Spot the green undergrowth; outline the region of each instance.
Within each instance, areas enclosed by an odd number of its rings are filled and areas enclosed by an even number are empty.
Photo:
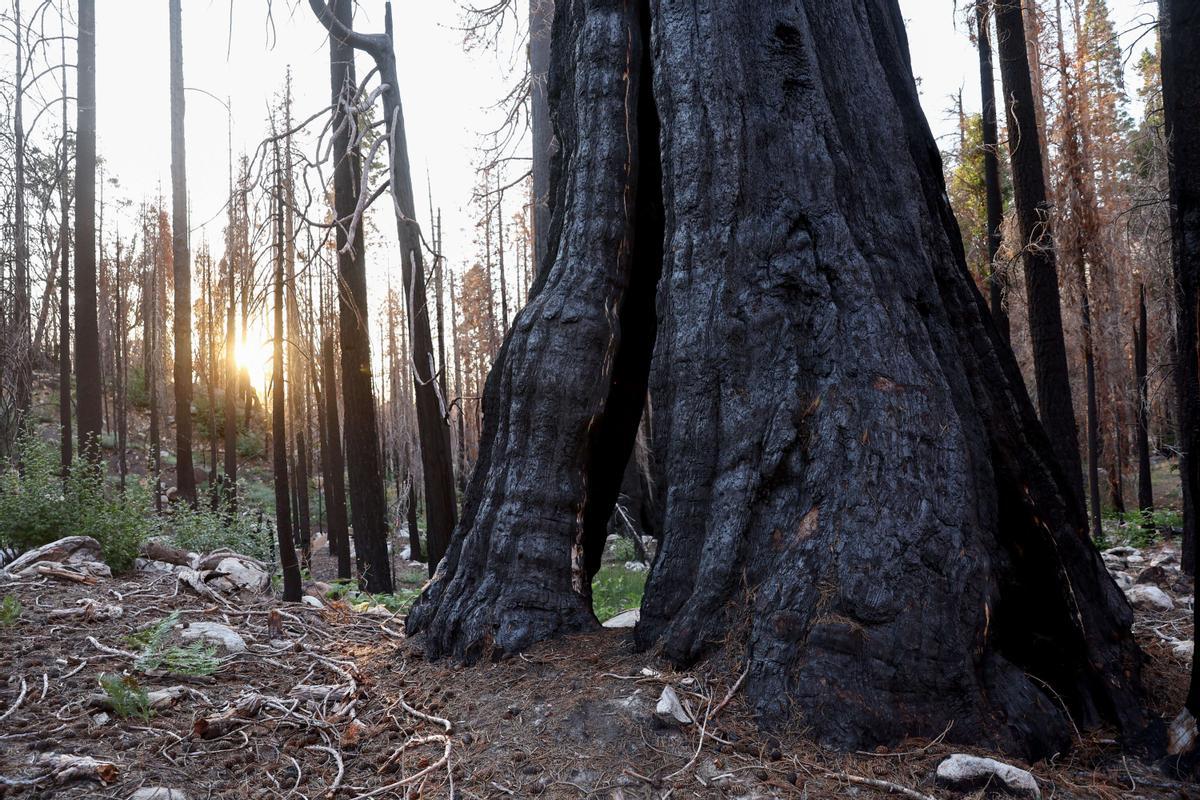
[[[354,611],[365,611],[376,605],[384,607],[393,614],[403,614],[407,612],[420,594],[420,588],[398,586],[393,593],[370,593],[359,590],[351,581],[338,580],[333,582],[326,594],[328,598],[347,602]]]
[[[1101,550],[1121,545],[1142,548],[1151,546],[1161,541],[1171,530],[1182,527],[1182,516],[1179,511],[1171,509],[1158,509],[1147,515],[1139,511],[1129,511],[1122,514],[1114,511],[1105,513],[1102,518],[1101,535],[1094,543]]]
[[[597,619],[603,622],[626,610],[640,606],[647,576],[647,572],[639,572],[628,570],[622,565],[605,565],[597,572],[592,582],[592,606]]]

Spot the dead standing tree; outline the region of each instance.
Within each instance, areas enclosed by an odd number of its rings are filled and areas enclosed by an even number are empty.
[[[321,0],[309,0],[310,7],[332,37],[372,56],[380,75],[378,93],[381,97],[390,157],[389,176],[402,256],[402,272],[406,297],[411,346],[411,367],[416,398],[417,421],[425,489],[428,557],[431,575],[446,550],[457,516],[448,416],[435,371],[435,362],[427,301],[420,229],[416,221],[415,204],[393,44],[391,6],[386,4],[384,34],[362,34],[352,30],[348,14],[338,16]]]
[[[185,114],[183,76],[181,0],[170,0],[170,90],[172,205],[172,246],[174,273],[174,376],[176,443],[176,481],[180,496],[192,505],[196,504],[195,474],[193,468],[191,404],[192,400],[191,297],[191,278],[188,224],[184,119]]]

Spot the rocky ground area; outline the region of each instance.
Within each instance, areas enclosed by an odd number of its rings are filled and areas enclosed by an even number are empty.
[[[10,563],[0,579],[0,797],[195,800],[206,798],[775,798],[903,797],[918,800],[1008,796],[1058,798],[1200,798],[1200,791],[1122,752],[1108,731],[1085,732],[1072,753],[1033,766],[950,745],[952,729],[935,739],[907,741],[890,750],[847,754],[823,750],[796,731],[760,733],[742,702],[737,664],[708,664],[693,673],[675,673],[629,647],[626,630],[612,628],[535,649],[519,658],[463,669],[422,659],[418,643],[404,640],[401,620],[378,605],[361,612],[312,583],[303,604],[283,604],[273,597],[268,572],[252,559],[226,552],[200,555],[152,544],[129,575],[111,576],[87,537],[72,537]],[[1104,559],[1137,609],[1137,633],[1149,657],[1147,680],[1155,710],[1168,720],[1182,704],[1192,650],[1189,580],[1180,574],[1175,548],[1109,549]]]

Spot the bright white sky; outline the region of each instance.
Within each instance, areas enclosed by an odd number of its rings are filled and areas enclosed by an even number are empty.
[[[394,7],[397,53],[420,220],[427,220],[425,170],[432,176],[434,203],[443,209],[446,249],[452,267],[457,268],[472,254],[473,221],[466,208],[475,184],[482,134],[494,126],[497,114],[489,108],[515,79],[507,67],[524,56],[515,46],[517,24],[510,20],[503,52],[464,52],[461,10],[457,0],[398,0]],[[229,47],[230,0],[183,0],[185,84],[232,101],[235,151],[251,151],[267,132],[267,106],[281,92],[286,68],[292,67],[296,119],[304,118],[329,103],[329,70],[325,34],[303,0],[274,0],[273,31],[268,23],[265,0],[234,0],[232,43]],[[169,197],[168,28],[166,0],[98,0],[98,145],[108,171],[122,182],[116,193],[136,203],[158,191]],[[950,97],[962,89],[967,111],[979,109],[977,57],[961,24],[956,27],[952,0],[899,0],[906,19],[924,109],[937,136],[954,132]],[[188,177],[194,247],[206,238],[220,254],[227,178],[225,107],[202,93],[187,92]],[[1131,30],[1153,12],[1153,0],[1109,0],[1120,30]],[[356,28],[380,31],[383,23],[383,0],[360,0]],[[379,246],[368,254],[376,298],[381,297],[391,253]],[[384,240],[394,241],[394,229],[388,217],[377,221]],[[1129,45],[1137,31],[1122,38]]]

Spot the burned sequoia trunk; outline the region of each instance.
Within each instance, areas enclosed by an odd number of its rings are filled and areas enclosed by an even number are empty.
[[[551,108],[561,146],[553,167],[551,254],[488,379],[481,453],[448,555],[408,619],[429,655],[473,658],[515,652],[550,636],[594,627],[589,587],[649,382],[654,406],[653,451],[661,475],[661,545],[649,578],[636,642],[680,665],[718,654],[747,659],[746,695],[766,725],[797,717],[821,740],[852,749],[941,731],[953,720],[950,736],[1037,757],[1070,747],[1071,723],[1112,722],[1128,735],[1145,729],[1130,611],[1086,536],[1085,520],[1026,394],[1017,366],[970,278],[944,189],[938,152],[920,110],[899,11],[894,0],[774,0],[750,5],[649,0],[640,9],[612,0],[570,0],[557,4],[550,84]]]

